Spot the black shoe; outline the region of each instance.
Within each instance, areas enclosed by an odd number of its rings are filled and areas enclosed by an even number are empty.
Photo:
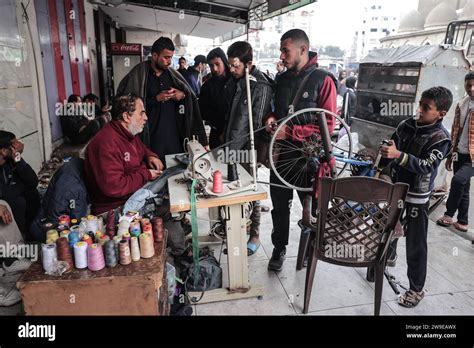
[[[281,271],[285,258],[286,253],[286,249],[281,250],[274,248],[273,251],[272,256],[269,262],[268,266],[268,270],[277,272]]]

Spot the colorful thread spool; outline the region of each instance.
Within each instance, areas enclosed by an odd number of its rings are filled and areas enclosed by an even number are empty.
[[[104,219],[101,217],[97,217],[98,225],[98,231],[100,231],[104,234],[105,233],[104,224]]]
[[[117,236],[123,237],[121,236],[125,233],[129,233],[130,223],[128,220],[124,219],[121,221],[120,222],[118,227]]]
[[[129,244],[130,246],[130,242],[131,236],[129,232],[127,232],[122,235],[122,240],[127,241]]]
[[[69,232],[69,230],[65,230],[60,233],[60,237],[64,237],[68,239],[69,237],[70,230]]]
[[[145,232],[152,232],[152,226],[151,222],[146,222],[146,223],[142,225],[142,231]]]
[[[48,230],[46,234],[46,238],[47,240],[51,240],[55,242],[59,237],[58,231],[56,230]]]
[[[152,219],[152,228],[154,239],[155,242],[159,242],[163,241],[164,237],[164,232],[163,234],[164,226],[163,219],[160,217],[156,217]]]
[[[232,163],[232,162],[228,164],[227,173],[227,179],[230,183],[231,182],[239,180],[238,172],[236,163]]]
[[[110,210],[107,214],[106,233],[112,240],[115,235],[115,226],[116,228],[115,221],[115,212],[114,210]]]
[[[148,223],[150,223],[150,219],[148,218],[142,218],[140,221],[142,228],[143,230],[143,226],[147,224]]]
[[[130,225],[129,232],[131,236],[138,237],[141,233],[141,229],[140,222],[138,221],[133,221]]]
[[[87,234],[86,234],[82,237],[82,241],[87,242],[85,243],[89,245],[93,244],[93,242],[89,235]]]
[[[92,215],[88,215],[87,217],[86,224],[87,231],[97,231],[99,228],[98,222],[98,218],[97,217]]]
[[[67,262],[69,266],[69,270],[70,270],[74,269],[74,265],[73,256],[71,250],[69,246],[68,239],[65,237],[61,237],[56,241],[57,249],[57,256],[58,260]]]
[[[124,240],[121,240],[119,244],[119,254],[120,264],[123,265],[128,265],[132,262],[130,250],[128,241]]]
[[[76,231],[70,231],[69,235],[68,236],[69,241],[69,245],[72,249],[76,243],[80,241],[80,236],[78,232]]]
[[[67,230],[70,228],[66,225],[61,224],[59,225],[58,225],[56,229],[59,233],[65,230]]]
[[[51,273],[55,271],[57,260],[57,249],[56,244],[42,244],[42,261],[43,269],[44,269],[46,273]]]
[[[119,244],[122,239],[120,238],[122,237],[116,236],[113,239],[113,240],[115,244],[116,252],[116,256],[118,260],[119,258]]]
[[[99,244],[93,244],[88,246],[87,254],[88,258],[87,263],[88,261],[88,268],[92,271],[99,271],[104,268],[105,268],[105,261],[102,248]]]
[[[152,238],[150,234],[148,233],[142,233],[139,238],[140,250],[140,254],[142,258],[150,258],[154,256],[154,247]]]
[[[105,260],[106,266],[112,268],[117,266],[118,262],[118,258],[116,252],[116,245],[115,241],[111,240],[110,240],[106,242],[105,247]]]
[[[215,193],[222,193],[223,191],[223,183],[221,171],[217,170],[213,173],[213,190],[211,190]]]
[[[140,251],[138,239],[137,237],[132,237],[130,241],[131,255],[132,261],[136,262],[140,260],[141,256]]]
[[[75,226],[78,225],[78,220],[76,219],[71,219],[71,226]]]
[[[85,242],[77,242],[74,246],[74,257],[75,265],[77,269],[83,269],[87,268],[87,252],[88,244]]]
[[[68,227],[68,229],[71,225],[71,221],[70,216],[66,215],[62,215],[58,217],[58,222],[60,225],[64,225]]]
[[[109,236],[105,235],[104,235],[99,238],[98,243],[99,245],[103,246],[110,240]]]
[[[95,234],[95,241],[97,244],[100,239],[104,234],[104,233],[99,230],[99,232],[98,230]]]

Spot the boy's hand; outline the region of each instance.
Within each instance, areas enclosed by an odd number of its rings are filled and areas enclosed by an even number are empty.
[[[401,152],[397,149],[395,144],[393,140],[390,140],[390,145],[383,145],[380,147],[380,151],[382,155],[382,157],[389,159],[399,159],[401,155]]]

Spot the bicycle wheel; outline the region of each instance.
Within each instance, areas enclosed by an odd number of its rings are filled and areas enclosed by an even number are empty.
[[[269,155],[271,168],[279,180],[287,187],[300,191],[311,192],[319,163],[324,157],[332,158],[336,151],[341,158],[352,158],[352,141],[349,128],[345,122],[336,114],[324,109],[314,108],[299,110],[281,121],[270,142]],[[349,136],[346,146],[341,147],[331,140],[327,129],[326,114],[332,115]],[[336,161],[336,176],[341,175],[349,165],[341,161]]]

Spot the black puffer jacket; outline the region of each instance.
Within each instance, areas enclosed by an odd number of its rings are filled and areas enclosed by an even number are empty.
[[[249,148],[249,138],[248,134],[250,130],[248,119],[249,115],[248,108],[246,82],[245,77],[239,80],[230,79],[226,86],[229,91],[235,91],[229,102],[230,108],[226,118],[226,128],[225,143],[234,140],[229,146],[229,150],[240,150],[245,148]],[[255,131],[264,125],[264,118],[271,110],[271,103],[273,95],[273,80],[259,70],[254,66],[250,73],[250,86],[252,99],[253,121],[253,127]],[[256,138],[263,136],[267,132],[263,131],[255,134]]]
[[[87,190],[84,181],[84,161],[79,158],[72,158],[69,162],[63,165],[54,175],[43,198],[42,206],[33,222],[31,226],[31,232],[35,240],[44,242],[45,236],[41,229],[41,220],[45,219],[49,222],[56,222],[59,216],[64,214],[76,219],[86,216],[88,212],[88,201]]]

